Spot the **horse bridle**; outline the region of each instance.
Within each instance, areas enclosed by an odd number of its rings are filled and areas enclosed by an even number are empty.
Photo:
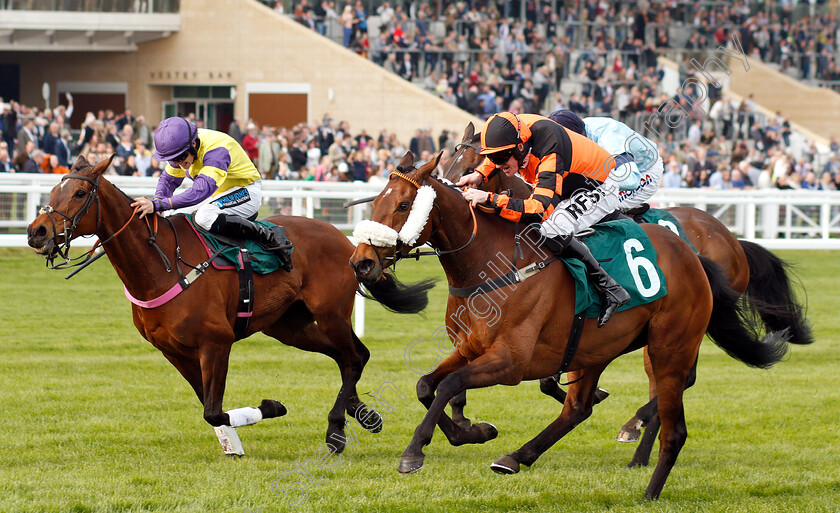
[[[135,207],[130,217],[122,227],[104,240],[98,240],[89,251],[73,259],[69,257],[70,243],[81,219],[86,215],[95,199],[97,207],[97,218],[94,232],[98,232],[101,221],[101,211],[98,193],[101,174],[94,179],[77,174],[69,174],[62,177],[61,182],[68,179],[77,179],[86,181],[92,185],[85,203],[79,211],[72,217],[48,204],[40,209],[40,213],[47,215],[52,223],[53,231],[52,241],[57,249],[56,254],[46,257],[48,268],[59,270],[74,267],[80,267],[75,271],[66,277],[69,278],[101,256],[103,253],[93,256],[97,247],[108,243],[125,230],[134,217],[139,207]],[[168,259],[156,242],[157,228],[157,217],[155,217],[154,230],[146,218],[146,224],[150,234],[149,244],[153,246],[161,257],[167,272],[171,271],[171,265]],[[65,241],[59,245],[56,240],[59,234],[53,212],[63,217],[63,235]],[[58,264],[54,263],[56,256],[60,256],[64,259],[64,263]],[[176,256],[180,259],[176,233]],[[70,227],[66,225],[70,220]]]
[[[408,258],[413,258],[418,261],[421,256],[440,256],[457,252],[463,250],[473,242],[477,235],[477,221],[474,208],[470,207],[473,224],[472,234],[465,244],[455,249],[447,250],[441,250],[432,246],[433,251],[422,251],[418,248],[413,253],[410,249],[408,253],[402,253],[402,241],[398,238],[394,256],[387,258],[394,261],[391,265],[396,264],[397,261]],[[419,189],[420,185],[413,179],[406,175],[398,169],[390,174],[404,179]],[[439,206],[433,202],[434,209],[437,213],[439,218],[438,224],[429,236],[431,238],[436,232],[444,219]],[[379,254],[378,250],[374,248],[378,258],[382,261],[383,260]]]
[[[478,154],[480,154],[481,149],[475,145],[471,143],[460,142],[455,145],[456,153],[453,158],[452,162],[448,168],[444,173],[443,177],[447,177],[454,166],[463,154],[466,148],[471,148]]]
[[[94,179],[76,174],[69,174],[62,177],[60,184],[69,179],[77,179],[85,181],[92,185],[84,204],[80,210],[72,217],[48,204],[40,209],[40,214],[46,214],[52,223],[53,233],[52,241],[57,249],[55,254],[47,257],[47,266],[53,269],[63,269],[75,265],[80,265],[84,263],[70,264],[72,260],[69,256],[70,242],[80,221],[87,213],[94,201],[96,201],[97,214],[96,229],[97,231],[101,220],[101,212],[98,195],[100,175]],[[63,216],[63,231],[64,241],[61,245],[56,241],[59,234],[53,213]],[[56,254],[61,257],[65,260],[64,264],[54,264]],[[66,225],[69,220],[70,226]],[[90,252],[87,257],[90,258]]]

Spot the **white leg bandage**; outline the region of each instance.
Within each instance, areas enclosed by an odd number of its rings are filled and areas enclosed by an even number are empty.
[[[238,427],[252,425],[262,420],[262,413],[257,407],[242,407],[225,412],[229,415],[231,427]]]
[[[243,456],[245,453],[240,439],[234,427],[222,425],[222,426],[214,427],[214,430],[226,455],[232,455]]]

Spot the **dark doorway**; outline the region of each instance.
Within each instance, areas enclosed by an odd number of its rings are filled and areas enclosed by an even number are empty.
[[[11,100],[20,101],[20,66],[16,64],[0,64],[0,98],[1,96],[6,103]]]

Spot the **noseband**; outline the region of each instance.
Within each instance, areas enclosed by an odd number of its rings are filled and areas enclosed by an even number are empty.
[[[379,248],[371,244],[380,262],[392,260],[391,265],[395,264],[400,260],[407,258],[413,258],[418,261],[421,256],[440,256],[461,251],[471,244],[477,235],[477,221],[474,208],[470,207],[470,212],[472,216],[473,227],[471,235],[467,242],[458,248],[449,250],[441,250],[432,246],[433,251],[421,251],[419,248],[413,252],[403,253],[403,241],[398,237],[396,243],[394,256],[390,257],[384,258],[379,254]],[[390,173],[409,182],[419,190],[421,186],[412,178],[403,173],[399,169]],[[438,228],[437,226],[430,236],[434,235],[439,227],[443,222],[443,216],[439,207],[435,201],[432,206],[438,215],[439,219]],[[461,143],[461,144],[475,148],[474,146]]]

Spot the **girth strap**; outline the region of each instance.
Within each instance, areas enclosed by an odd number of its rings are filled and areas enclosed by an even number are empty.
[[[544,269],[549,263],[557,259],[557,257],[552,257],[544,261],[537,262],[523,268],[512,271],[506,274],[479,284],[467,287],[460,288],[449,286],[449,294],[456,297],[466,298],[471,296],[477,292],[481,295],[497,289],[521,282]]]
[[[574,316],[571,327],[569,337],[563,359],[558,372],[554,375],[554,379],[559,382],[560,376],[568,369],[572,362],[577,351],[582,333],[585,319],[583,312]]]
[[[253,272],[251,261],[250,253],[243,243],[240,247],[239,260],[239,265],[237,269],[239,281],[239,298],[234,329],[236,341],[244,338],[247,332],[253,311],[254,288],[253,279]]]

